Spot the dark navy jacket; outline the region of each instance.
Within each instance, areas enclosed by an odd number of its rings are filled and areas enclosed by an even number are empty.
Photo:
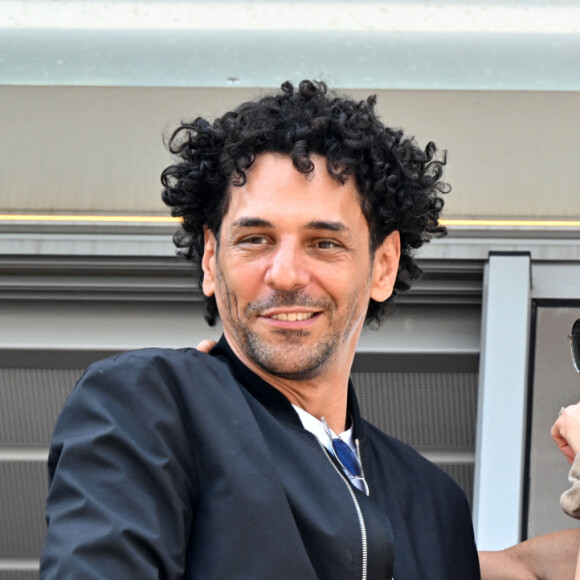
[[[365,577],[374,580],[478,580],[479,568],[468,507],[463,493],[447,475],[404,444],[389,437],[361,419],[352,387],[348,398],[356,437],[360,441],[362,466],[371,492],[369,497],[348,485],[316,438],[305,430],[287,398],[243,366],[223,339],[209,356],[192,349],[175,350],[147,349],[119,355],[92,365],[80,380],[63,409],[54,432],[49,459],[49,495],[47,503],[47,538],[41,561],[42,580],[250,579],[257,580],[353,580]]]

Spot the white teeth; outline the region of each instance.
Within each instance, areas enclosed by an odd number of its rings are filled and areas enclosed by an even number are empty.
[[[313,317],[315,313],[297,312],[292,313],[283,313],[272,315],[272,318],[277,320],[284,321],[288,321],[292,322],[305,320]]]

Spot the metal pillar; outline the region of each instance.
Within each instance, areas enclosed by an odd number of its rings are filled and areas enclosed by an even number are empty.
[[[525,442],[526,401],[531,292],[531,261],[529,253],[491,253],[484,275],[479,393],[474,492],[474,523],[477,543],[480,550],[492,550],[503,549],[520,541]]]

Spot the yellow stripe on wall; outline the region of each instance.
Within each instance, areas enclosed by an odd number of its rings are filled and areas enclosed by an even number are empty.
[[[126,222],[137,223],[170,223],[181,222],[180,218],[157,216],[135,216],[113,215],[109,216],[103,215],[63,215],[49,214],[45,215],[39,214],[0,214],[0,221],[17,221],[40,222],[101,222],[106,223],[117,222],[128,223]]]
[[[25,222],[85,222],[108,223],[153,223],[166,224],[179,223],[181,218],[145,215],[141,216],[129,215],[97,215],[61,214],[0,214],[0,222],[20,221]],[[580,220],[541,220],[509,219],[450,219],[441,219],[440,224],[449,227],[459,226],[474,227],[511,227],[560,228],[565,227],[580,228]]]
[[[448,227],[459,226],[465,226],[480,227],[484,226],[501,227],[575,227],[580,227],[580,220],[521,220],[499,219],[441,219],[440,224]]]

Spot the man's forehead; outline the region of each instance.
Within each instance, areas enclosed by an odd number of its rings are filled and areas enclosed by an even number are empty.
[[[339,231],[345,229],[359,229],[355,222],[364,219],[360,196],[352,178],[342,182],[330,174],[326,166],[326,158],[314,154],[311,159],[314,165],[313,172],[303,173],[297,170],[289,156],[275,153],[264,153],[257,156],[247,172],[243,183],[231,183],[228,192],[228,199],[223,216],[222,224],[231,227],[246,227],[268,225],[255,220],[265,220],[277,225],[292,220],[294,225],[300,224],[300,228],[321,229]]]
[[[356,187],[354,176],[350,174],[341,173],[341,167],[335,167],[333,171],[329,171],[328,160],[324,155],[313,153],[308,155],[303,162],[303,167],[311,162],[311,167],[307,170],[299,170],[295,165],[290,154],[266,151],[256,155],[250,166],[243,171],[243,177],[235,172],[232,176],[228,188],[229,195],[247,186],[248,181],[252,181],[256,179],[265,180],[275,180],[279,173],[279,168],[282,164],[286,166],[287,171],[307,182],[322,178],[334,181],[338,185],[345,185],[350,182]]]

